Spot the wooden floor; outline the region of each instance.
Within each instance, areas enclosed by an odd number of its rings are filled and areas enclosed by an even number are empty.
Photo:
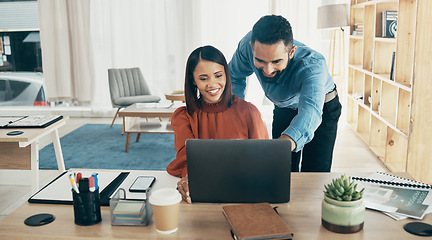
[[[337,140],[335,148],[332,168],[332,172],[342,172],[340,173],[359,172],[388,171],[377,158],[350,128],[346,123],[340,122]],[[30,170],[0,170],[0,219],[2,219],[28,199],[31,194],[30,189],[31,185]],[[59,129],[60,137],[87,123],[96,123],[111,124],[112,118],[77,118],[71,117],[65,126]],[[56,170],[41,170],[40,175],[40,186],[42,187],[61,173]],[[48,138],[42,138],[39,144],[41,148],[50,143]],[[265,122],[269,125],[271,120],[264,118]],[[121,125],[121,120],[117,118],[116,123]]]

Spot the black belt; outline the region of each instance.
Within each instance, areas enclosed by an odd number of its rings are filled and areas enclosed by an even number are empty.
[[[325,99],[324,103],[325,103],[329,102],[335,98],[338,94],[336,89],[333,90],[325,95]],[[299,108],[292,108],[290,109],[296,110]]]

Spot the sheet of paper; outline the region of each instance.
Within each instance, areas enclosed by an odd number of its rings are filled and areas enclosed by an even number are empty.
[[[23,118],[23,116],[0,116],[0,127],[3,127],[18,120]]]

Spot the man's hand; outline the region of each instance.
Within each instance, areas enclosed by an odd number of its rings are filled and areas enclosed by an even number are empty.
[[[181,178],[181,180],[177,183],[177,187],[179,192],[182,196],[182,197],[186,202],[190,204],[191,202],[191,200],[188,185],[188,176],[186,175],[185,177]]]
[[[291,141],[291,151],[293,151],[296,147],[296,143],[288,136],[283,134],[277,139],[287,139]]]

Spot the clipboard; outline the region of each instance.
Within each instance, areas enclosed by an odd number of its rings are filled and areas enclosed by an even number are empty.
[[[71,185],[69,179],[69,174],[76,172],[76,173],[81,172],[84,178],[86,176],[90,176],[96,171],[65,171],[29,198],[28,201],[30,203],[59,204],[72,205],[73,203],[71,188]],[[102,171],[97,171],[98,175],[98,179],[100,195],[100,200],[101,206],[109,206],[109,201],[111,196],[114,192],[128,176],[130,172]]]
[[[0,128],[44,128],[62,119],[64,117],[61,115],[32,115],[30,116],[0,116]]]

